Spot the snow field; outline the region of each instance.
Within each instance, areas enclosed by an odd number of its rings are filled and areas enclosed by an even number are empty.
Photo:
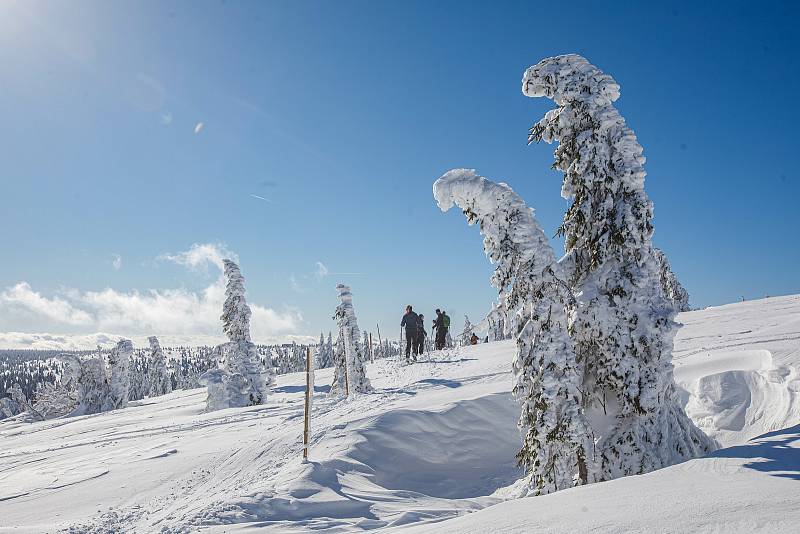
[[[357,532],[368,530],[469,533],[502,532],[795,532],[799,520],[800,420],[795,376],[800,366],[800,295],[735,304],[679,315],[684,325],[676,338],[675,373],[692,419],[725,447],[709,456],[643,475],[561,491],[551,495],[502,502],[509,486],[520,476],[513,457],[522,440],[515,426],[520,407],[510,397],[513,340],[434,354],[431,360],[406,367],[393,360],[367,364],[367,374],[376,392],[337,402],[326,396],[332,369],[317,370],[309,463],[302,463],[303,374],[281,375],[266,405],[204,413],[205,390],[199,389],[131,402],[127,408],[107,413],[34,423],[14,419],[0,423],[0,532],[247,532]]]

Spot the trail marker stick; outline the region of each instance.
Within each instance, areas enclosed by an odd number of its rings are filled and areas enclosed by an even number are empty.
[[[303,459],[308,460],[309,439],[310,419],[310,408],[313,385],[311,381],[311,352],[310,347],[307,347],[306,354],[306,382],[305,405],[304,421],[303,450]]]

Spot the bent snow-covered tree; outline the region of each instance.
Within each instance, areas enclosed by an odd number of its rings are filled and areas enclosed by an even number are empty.
[[[704,454],[713,448],[713,442],[691,423],[679,403],[672,374],[671,354],[676,326],[673,307],[663,294],[652,244],[652,205],[644,190],[643,149],[613,104],[620,94],[618,83],[580,56],[572,54],[545,59],[525,71],[521,89],[526,96],[551,98],[557,106],[531,128],[529,142],[557,142],[553,167],[564,172],[562,196],[572,202],[558,231],[565,239],[566,254],[561,263],[577,301],[571,308],[571,333],[578,359],[584,370],[583,388],[587,411],[598,412],[611,422],[606,428],[594,428],[601,457],[601,478],[606,479],[642,473]]]
[[[672,270],[668,259],[666,255],[661,249],[655,248],[654,250],[659,269],[659,275],[662,289],[666,297],[671,301],[678,312],[688,311],[691,309],[689,303],[689,294],[679,281],[676,275]]]
[[[366,375],[365,365],[366,359],[365,349],[360,342],[360,333],[352,302],[352,293],[348,286],[339,283],[336,288],[339,295],[340,303],[337,307],[334,315],[339,327],[339,341],[342,346],[340,350],[337,342],[337,349],[334,359],[335,366],[334,379],[331,391],[343,392],[344,381],[347,380],[350,392],[364,393],[372,390],[370,382]]]
[[[229,259],[223,260],[224,274],[227,280],[226,293],[222,316],[223,330],[230,341],[217,347],[222,363],[221,369],[212,369],[201,376],[200,382],[208,388],[207,409],[212,410],[230,407],[239,407],[262,404],[267,398],[268,372],[262,364],[260,356],[250,337],[250,323],[251,311],[245,300],[244,278],[237,264]],[[271,362],[267,361],[266,366],[271,368]]]
[[[434,195],[440,208],[445,212],[455,204],[463,210],[469,224],[477,223],[484,238],[484,252],[496,267],[490,282],[498,291],[509,314],[514,314],[517,351],[513,364],[514,380],[513,393],[523,406],[519,424],[525,435],[523,446],[517,456],[528,475],[527,494],[540,495],[595,480],[595,467],[590,430],[582,410],[579,386],[580,374],[569,335],[565,307],[570,298],[553,252],[531,209],[507,185],[495,183],[477,175],[473,170],[455,169],[442,176],[434,183]]]
[[[158,340],[154,335],[148,338],[150,346],[150,365],[148,371],[149,397],[153,397],[166,394],[172,392],[172,385],[166,363],[166,359]]]

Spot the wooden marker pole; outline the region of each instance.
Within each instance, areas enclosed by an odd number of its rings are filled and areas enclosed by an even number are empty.
[[[385,357],[385,354],[382,343],[380,329],[379,324],[376,324],[379,341],[379,347],[381,352],[380,356]]]
[[[312,391],[314,386],[311,380],[311,354],[310,347],[307,347],[306,362],[306,387],[305,402],[304,425],[304,429],[303,442],[304,446],[303,451],[303,459],[308,460],[309,437],[310,421],[310,408]]]
[[[369,333],[369,342],[370,362],[374,362],[373,342],[372,337],[372,333]]]

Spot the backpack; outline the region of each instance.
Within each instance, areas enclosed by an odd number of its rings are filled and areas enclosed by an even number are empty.
[[[450,317],[445,313],[443,313],[443,323],[445,328],[448,329],[449,329],[450,325]]]

